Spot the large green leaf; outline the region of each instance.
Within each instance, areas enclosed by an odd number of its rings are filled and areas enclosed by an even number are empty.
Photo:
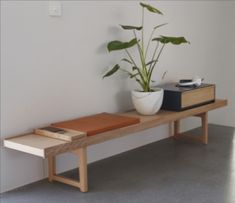
[[[104,75],[103,78],[108,77],[112,75],[120,69],[120,67],[117,63],[113,68]]]
[[[125,25],[119,25],[125,30],[141,30],[142,28],[142,26],[138,27],[137,26]]]
[[[132,40],[128,42],[114,41],[109,42],[107,46],[109,52],[114,51],[125,49],[129,48],[137,44],[137,42],[138,42],[136,38],[132,39]]]
[[[170,43],[176,45],[178,45],[184,43],[190,43],[183,37],[173,37],[165,36],[161,36],[156,38],[155,38],[151,41],[158,41],[164,44]]]
[[[163,15],[163,13],[159,10],[152,6],[148,4],[145,4],[141,2],[140,5],[145,8],[149,11],[155,13],[157,13]]]

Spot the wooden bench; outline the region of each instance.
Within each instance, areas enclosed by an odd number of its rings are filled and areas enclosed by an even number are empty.
[[[203,143],[204,144],[208,144],[208,111],[223,107],[227,105],[227,100],[219,100],[219,99],[212,103],[191,109],[179,112],[167,111],[161,111],[153,116],[144,116],[140,115],[135,111],[126,112],[119,115],[131,116],[140,118],[140,123],[121,128],[98,134],[94,136],[86,137],[70,142],[60,140],[33,134],[22,135],[5,139],[4,144],[5,147],[20,151],[42,157],[43,158],[48,158],[48,167],[49,181],[57,181],[80,188],[81,192],[88,192],[87,171],[87,148],[88,146],[114,139],[120,137],[164,124],[168,123],[173,124],[173,137],[177,139],[186,136],[180,132],[180,120],[188,117],[195,116],[201,118],[202,126],[202,135],[198,136],[193,136],[189,139],[194,139]],[[55,159],[56,155],[66,152],[71,152],[77,155],[79,163],[79,181],[74,180],[63,177],[56,174]]]

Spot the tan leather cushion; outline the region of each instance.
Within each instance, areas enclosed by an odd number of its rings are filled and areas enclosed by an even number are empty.
[[[52,124],[52,126],[80,131],[88,133],[87,134],[87,136],[95,135],[104,132],[131,125],[136,124],[140,122],[139,118],[130,117],[117,115],[115,114],[104,113],[100,113],[100,114],[93,115],[76,119]]]

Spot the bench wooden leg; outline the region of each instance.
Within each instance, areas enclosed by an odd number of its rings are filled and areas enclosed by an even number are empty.
[[[77,156],[78,156],[79,162],[79,178],[80,180],[78,181],[68,178],[61,176],[56,174],[56,170],[55,163],[56,163],[54,155],[53,157],[48,157],[48,172],[49,180],[50,182],[55,181],[61,182],[75,187],[79,188],[81,192],[87,192],[88,190],[87,171],[87,158],[86,147],[82,148],[80,148],[72,152],[73,153]]]
[[[208,144],[208,113],[206,113],[208,112],[204,113],[197,116],[201,117],[202,127],[202,134],[203,132],[202,136],[202,139],[204,144]]]
[[[48,177],[50,182],[54,181],[53,180],[53,176],[55,175],[55,158],[53,155],[52,157],[48,157]]]
[[[180,120],[176,120],[178,121],[174,121],[174,135],[175,137],[180,136]]]
[[[79,158],[79,171],[80,185],[80,189],[82,192],[86,192],[88,191],[88,187],[87,172],[87,155],[86,148],[81,148],[74,152],[77,154],[78,154]]]
[[[185,135],[185,134],[180,132],[180,120],[178,120],[174,121],[174,136],[172,136],[176,139],[185,138],[193,140],[199,141],[204,144],[208,144],[208,113],[207,112],[197,115],[194,116],[199,117],[201,118],[202,131],[202,135],[198,136]]]

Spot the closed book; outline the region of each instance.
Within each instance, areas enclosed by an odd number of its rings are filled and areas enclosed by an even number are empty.
[[[86,134],[85,132],[77,131],[69,129],[62,128],[58,128],[51,126],[47,126],[49,127],[39,128],[34,130],[34,133],[38,135],[45,136],[53,138],[62,140],[71,142],[78,139],[82,138],[86,136]]]
[[[165,84],[161,86],[160,87],[164,89],[164,96],[163,100],[162,109],[166,110],[179,111],[185,110],[200,106],[206,104],[211,103],[215,101],[215,89],[216,89],[214,84],[203,84],[198,87],[181,87],[176,84],[178,83],[168,83],[170,84]]]

